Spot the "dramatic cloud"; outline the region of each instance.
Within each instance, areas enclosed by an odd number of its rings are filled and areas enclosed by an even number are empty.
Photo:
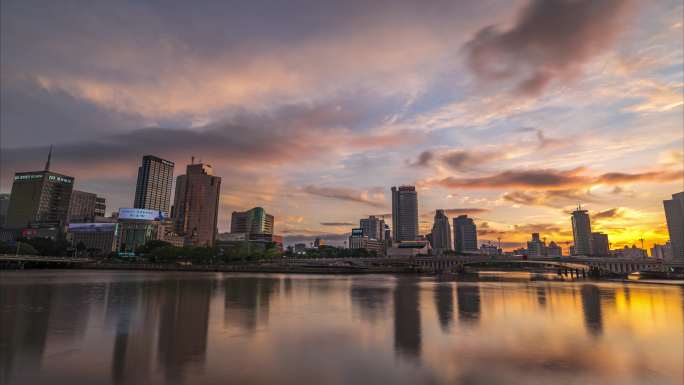
[[[525,205],[548,206],[548,207],[561,208],[570,204],[574,204],[578,202],[592,202],[596,201],[596,197],[584,190],[570,190],[527,191],[519,191],[507,192],[502,195],[502,199],[516,204]]]
[[[624,26],[629,4],[627,0],[533,0],[521,11],[515,25],[506,31],[491,25],[480,30],[465,46],[468,54],[467,61],[470,68],[478,78],[490,81],[512,80],[516,82],[516,92],[529,95],[539,94],[553,79],[565,79],[576,75],[584,63],[605,51],[611,46]]]
[[[466,178],[449,177],[433,181],[424,182],[428,185],[433,184],[449,188],[484,189],[516,188],[536,190],[568,190],[587,187],[600,184],[614,185],[622,183],[651,182],[664,182],[682,179],[682,171],[675,171],[663,170],[639,173],[606,173],[595,176],[587,175],[588,169],[581,167],[569,170],[538,169],[526,170],[508,170],[500,173],[482,177]],[[512,199],[527,199],[520,196]]]
[[[620,208],[614,208],[610,209],[593,213],[591,215],[592,220],[599,220],[606,219],[619,218],[623,216],[624,214],[624,210]]]
[[[460,150],[456,150],[445,153],[441,156],[441,160],[445,165],[454,170],[460,171],[472,169],[481,164],[500,158],[503,154],[492,152],[472,151]]]
[[[355,226],[356,224],[348,222],[321,222],[320,225],[323,226],[330,226],[334,227],[339,226]]]
[[[382,193],[371,194],[367,191],[358,191],[348,188],[328,187],[324,187],[309,185],[301,189],[305,192],[312,195],[344,201],[360,203],[376,207],[385,207],[386,205],[382,197]]]
[[[221,123],[213,123],[203,127],[174,129],[155,127],[133,130],[86,141],[61,144],[55,148],[55,170],[74,176],[78,179],[104,175],[105,170],[108,176],[129,176],[137,170],[135,165],[142,155],[150,153],[184,164],[192,155],[219,168],[230,169],[238,168],[259,169],[265,166],[281,166],[291,162],[305,159],[312,161],[324,153],[328,160],[337,152],[399,146],[415,139],[413,134],[405,132],[385,133],[353,132],[344,127],[367,117],[360,106],[340,110],[334,103],[314,106],[286,106],[270,114],[240,114]],[[47,147],[20,147],[4,149],[1,154],[3,177],[8,178],[12,172],[29,170],[39,167],[47,152]]]
[[[430,166],[434,158],[434,153],[430,151],[424,151],[422,152],[421,152],[416,161],[412,163],[412,166],[417,167],[425,167]]]
[[[447,151],[431,150],[424,151],[420,153],[416,161],[410,164],[415,167],[425,167],[434,165],[436,162],[454,171],[466,171],[471,170],[482,164],[501,159],[505,154],[505,150],[501,149],[498,151],[485,151],[463,150],[460,149]]]

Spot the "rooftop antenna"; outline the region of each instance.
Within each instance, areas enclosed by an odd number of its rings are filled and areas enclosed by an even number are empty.
[[[193,156],[191,156],[191,164],[194,164],[195,157]]]
[[[45,171],[49,171],[50,170],[51,158],[53,146],[51,144],[50,147],[47,160],[45,166]]]

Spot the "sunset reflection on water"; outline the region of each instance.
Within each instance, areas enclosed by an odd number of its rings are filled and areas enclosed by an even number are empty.
[[[342,276],[62,271],[0,272],[0,382],[10,384],[106,384],[175,383],[198,384],[299,384],[303,383],[396,384],[551,384],[590,383],[605,384],[681,384],[684,377],[684,288],[680,286],[614,282],[483,281],[477,282],[445,282],[410,276]]]

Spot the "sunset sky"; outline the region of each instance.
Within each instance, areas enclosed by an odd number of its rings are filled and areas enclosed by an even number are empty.
[[[76,188],[106,196],[109,211],[132,206],[137,171],[142,155],[153,154],[176,162],[175,175],[182,174],[192,155],[214,166],[215,174],[223,178],[218,230],[229,231],[231,211],[261,206],[276,216],[276,231],[293,241],[318,236],[340,242],[364,215],[391,213],[391,185],[417,185],[422,234],[430,230],[435,208],[447,209],[450,217],[464,212],[476,218],[481,240],[501,238],[506,247],[516,247],[537,231],[549,241],[571,241],[570,212],[579,203],[591,213],[593,230],[607,232],[614,248],[644,240],[647,246],[668,240],[661,200],[683,190],[684,102],[683,6],[681,0],[635,1],[604,0],[493,1],[221,1],[197,3],[185,1],[95,1],[91,2],[3,0],[1,4],[0,68],[1,192],[10,192],[13,172],[42,169],[50,143],[54,145],[53,170],[76,177]]]

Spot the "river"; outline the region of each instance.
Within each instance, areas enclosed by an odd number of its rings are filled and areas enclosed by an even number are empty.
[[[379,275],[309,275],[60,270],[0,271],[0,384],[294,384],[638,384],[681,385],[684,380],[684,286],[641,283],[525,281],[441,282],[429,277]]]

